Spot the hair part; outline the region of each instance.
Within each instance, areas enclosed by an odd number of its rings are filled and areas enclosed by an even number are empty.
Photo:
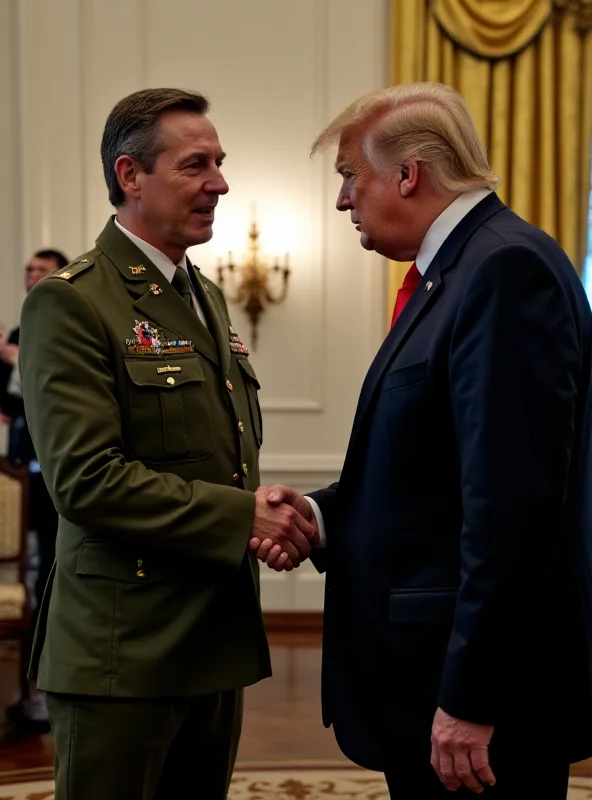
[[[105,180],[108,188],[110,202],[117,208],[125,202],[125,195],[118,181],[115,169],[115,163],[120,156],[126,155],[134,159],[145,173],[152,173],[157,156],[165,149],[159,129],[160,117],[167,111],[175,109],[185,110],[201,115],[206,114],[210,106],[208,99],[199,92],[169,88],[141,90],[125,97],[116,104],[107,118],[101,142],[101,156]]]
[[[365,154],[374,169],[389,178],[400,168],[415,160],[428,175],[436,191],[464,192],[478,188],[496,189],[501,180],[490,168],[485,149],[480,139],[465,101],[456,90],[443,84],[429,82],[407,83],[368,93],[349,105],[317,138],[312,147],[311,156],[333,144],[343,133],[359,127]]]
[[[61,269],[69,263],[69,260],[62,251],[53,249],[44,249],[36,251],[33,255],[33,257],[44,259],[52,259],[58,264],[57,269]]]

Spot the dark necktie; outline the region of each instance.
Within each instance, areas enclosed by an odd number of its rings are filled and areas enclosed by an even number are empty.
[[[180,267],[177,267],[171,284],[174,288],[191,308],[194,308],[190,282],[189,277],[186,271]]]
[[[422,276],[414,262],[405,276],[402,286],[398,291],[391,321],[391,329],[398,318],[415,290],[421,281]]]

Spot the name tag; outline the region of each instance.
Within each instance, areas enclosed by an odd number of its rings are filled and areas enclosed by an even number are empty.
[[[168,365],[164,367],[157,367],[157,372],[158,374],[169,373],[175,372],[175,373],[183,371],[182,370],[182,368],[178,366],[170,366]]]

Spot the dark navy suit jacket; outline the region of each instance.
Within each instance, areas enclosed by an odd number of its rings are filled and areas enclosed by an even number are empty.
[[[545,737],[557,737],[556,747],[573,761],[592,755],[592,518],[591,381],[592,315],[578,276],[557,242],[516,216],[493,193],[476,205],[447,238],[374,360],[362,389],[340,483],[311,494],[320,506],[326,524],[328,545],[315,560],[327,569],[323,667],[324,724],[333,724],[339,744],[351,759],[372,769],[385,770],[400,743],[427,742],[437,706],[464,720],[497,725],[545,722]]]

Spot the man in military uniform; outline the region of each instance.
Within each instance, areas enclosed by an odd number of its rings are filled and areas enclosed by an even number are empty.
[[[56,747],[56,800],[150,800],[192,796],[214,800],[225,798],[235,758],[241,722],[242,688],[270,675],[269,655],[258,597],[258,562],[246,550],[250,536],[275,539],[295,565],[309,553],[315,530],[290,506],[269,507],[259,486],[258,453],[262,438],[257,379],[244,346],[232,328],[222,294],[186,259],[185,248],[211,239],[215,205],[228,188],[220,170],[224,156],[215,129],[207,118],[208,101],[198,93],[161,89],[140,91],[118,102],[107,121],[100,150],[110,199],[117,211],[97,240],[96,247],[39,285],[27,298],[22,315],[20,361],[26,411],[38,457],[60,518],[55,565],[40,615],[31,672],[46,695]]]

